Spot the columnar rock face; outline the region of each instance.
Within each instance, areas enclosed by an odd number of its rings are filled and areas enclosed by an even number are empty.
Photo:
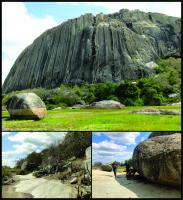
[[[34,42],[29,46],[19,55],[3,85],[3,92],[7,93],[11,91],[24,89],[41,87],[48,88],[54,88],[58,86],[62,83],[69,83],[80,84],[84,82],[94,83],[101,82],[116,82],[127,79],[135,79],[139,77],[149,76],[153,75],[153,68],[161,57],[172,56],[180,56],[181,42],[181,22],[180,18],[172,17],[156,13],[145,13],[138,10],[132,11],[123,9],[116,13],[107,15],[101,14],[94,16],[91,14],[82,15],[81,17],[69,20],[54,28],[50,29],[34,40]]]
[[[133,156],[133,165],[137,172],[145,177],[149,180],[153,182],[159,183],[167,185],[180,186],[181,184],[181,134],[177,133],[176,134],[156,136],[154,136],[144,141],[137,146],[134,151]]]
[[[33,93],[21,93],[12,97],[8,102],[7,109],[9,113],[11,118],[18,119],[41,119],[45,116],[47,112],[46,107],[44,103],[40,98],[40,97]]]

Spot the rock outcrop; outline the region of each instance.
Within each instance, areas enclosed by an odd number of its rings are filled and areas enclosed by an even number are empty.
[[[43,119],[47,112],[46,107],[44,103],[40,98],[40,97],[33,93],[19,93],[21,94],[17,94],[10,99],[7,104],[7,109],[9,113],[11,118],[16,119]]]
[[[149,108],[145,108],[143,109],[132,111],[132,113],[141,114],[156,115],[181,115],[181,112],[179,112],[172,110],[159,109]]]
[[[158,136],[171,135],[176,133],[177,132],[173,132],[167,131],[169,132],[152,132],[149,136],[148,138],[150,138]]]
[[[86,157],[85,166],[85,170],[86,170],[90,171],[88,172],[91,173],[91,146],[87,148],[85,152]]]
[[[117,101],[111,100],[105,100],[101,101],[92,103],[90,106],[87,107],[90,108],[103,109],[107,109],[116,108],[120,109],[124,107],[124,105]]]
[[[181,184],[181,134],[177,133],[177,134],[166,135],[156,136],[155,135],[139,144],[135,149],[133,155],[133,166],[138,173],[143,176],[148,180],[158,183],[166,185],[180,186]]]
[[[44,33],[34,40],[35,41],[21,53],[15,62],[3,85],[3,92],[6,93],[11,91],[42,87],[45,88],[54,88],[60,86],[61,83],[69,83],[80,84],[84,82],[92,83],[103,82],[116,82],[128,79],[135,79],[139,77],[144,77],[153,75],[153,69],[157,64],[158,60],[163,57],[174,56],[180,56],[181,42],[181,18],[167,16],[163,14],[153,13],[146,13],[138,10],[130,11],[122,8],[119,12],[107,15],[101,14],[94,16],[91,14],[82,15],[81,17],[69,20],[54,28],[48,30]]]

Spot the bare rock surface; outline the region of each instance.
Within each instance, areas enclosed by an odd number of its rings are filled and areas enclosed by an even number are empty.
[[[120,109],[126,106],[124,106],[124,105],[117,101],[111,100],[105,100],[101,101],[92,103],[89,107],[92,108],[96,108],[101,109],[99,108],[104,109],[108,109],[115,108]]]
[[[121,9],[120,11],[112,14],[99,14],[95,16],[89,13],[81,16],[77,18],[68,20],[53,28],[48,30],[35,39],[33,43],[26,47],[18,57],[12,67],[3,85],[3,92],[7,93],[12,91],[42,87],[43,88],[56,88],[62,83],[81,84],[86,82],[90,83],[107,82],[118,82],[122,80],[153,76],[154,72],[153,67],[156,66],[160,58],[172,56],[177,57],[181,55],[181,18],[173,17],[158,13],[146,13],[139,10],[132,11],[125,9]]]
[[[180,186],[181,184],[181,134],[177,133],[178,134],[155,136],[148,139],[139,144],[135,149],[133,155],[133,165],[137,172],[143,176],[148,180],[158,183],[167,185]]]
[[[19,93],[21,94],[17,94],[11,98],[8,102],[7,107],[7,109],[9,113],[11,118],[16,119],[40,119],[44,118],[47,112],[46,107],[44,103],[41,99],[40,97],[33,93]]]

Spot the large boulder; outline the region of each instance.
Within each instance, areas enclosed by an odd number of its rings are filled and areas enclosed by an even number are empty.
[[[11,118],[16,119],[43,119],[47,112],[46,107],[44,103],[41,99],[40,97],[33,93],[19,93],[21,94],[17,94],[10,99],[7,104],[7,109],[9,113]]]
[[[116,108],[120,109],[125,106],[120,103],[120,102],[112,100],[102,100],[104,101],[95,102],[90,105],[91,108],[103,109],[107,109]]]
[[[156,136],[155,136],[148,139],[139,144],[135,149],[133,155],[133,166],[139,174],[143,176],[150,181],[166,185],[180,186],[181,182],[181,134],[176,134]]]

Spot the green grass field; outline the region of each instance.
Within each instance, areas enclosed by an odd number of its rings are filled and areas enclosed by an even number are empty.
[[[10,120],[8,112],[4,111],[2,114],[3,118],[2,122],[2,126],[4,131],[41,131],[69,131],[73,130],[83,131],[87,130],[90,131],[157,131],[169,131],[181,131],[181,116],[165,115],[156,115],[134,114],[130,113],[134,110],[140,109],[143,107],[126,107],[123,109],[118,110],[114,109],[106,110],[82,109],[71,109],[53,110],[49,110],[46,117],[43,119],[38,121],[30,120]],[[148,108],[157,108],[173,110],[180,111],[180,106],[160,106],[154,107],[148,106]]]

